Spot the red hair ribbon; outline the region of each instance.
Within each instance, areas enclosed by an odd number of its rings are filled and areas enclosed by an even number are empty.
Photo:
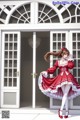
[[[60,49],[63,51],[67,49],[65,48]]]

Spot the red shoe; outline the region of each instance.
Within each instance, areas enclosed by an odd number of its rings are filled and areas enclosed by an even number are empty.
[[[67,112],[67,115],[64,116],[64,118],[68,118],[69,111],[65,111]]]
[[[64,116],[60,115],[60,110],[61,112],[60,108],[58,111],[58,115],[62,120],[63,117]]]
[[[64,116],[64,118],[68,118],[68,114],[67,116]]]

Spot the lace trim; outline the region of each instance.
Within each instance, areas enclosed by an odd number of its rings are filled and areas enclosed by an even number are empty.
[[[80,89],[77,89],[75,85],[74,86],[72,82],[68,82],[66,81],[62,83],[60,84],[62,85],[57,85],[55,90],[53,90],[50,88],[49,88],[45,90],[43,89],[42,84],[42,75],[40,75],[38,80],[38,84],[39,88],[45,95],[49,97],[58,99],[62,99],[62,96],[60,96],[56,94],[58,90],[58,88],[62,87],[63,85],[68,84],[72,86],[72,90],[76,92],[77,93],[72,94],[74,95],[68,96],[68,99],[72,99],[79,95],[80,95]]]

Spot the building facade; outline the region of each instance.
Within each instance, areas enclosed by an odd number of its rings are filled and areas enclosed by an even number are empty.
[[[9,1],[2,0],[4,1],[0,1],[0,59],[0,67],[1,65],[0,74],[0,107],[3,108],[19,108],[23,107],[30,108],[47,108],[56,109],[60,107],[61,101],[59,100],[54,99],[50,99],[41,93],[41,92],[38,87],[38,77],[40,72],[47,69],[49,67],[53,65],[56,59],[55,57],[50,59],[51,60],[50,64],[45,62],[43,58],[44,54],[48,51],[56,51],[63,47],[67,47],[69,50],[71,54],[73,54],[74,58],[75,66],[73,70],[71,71],[78,81],[80,84],[80,4],[78,3],[72,3],[74,4],[66,3],[55,3],[51,0],[26,0],[16,1],[18,0],[13,1],[9,0]],[[74,99],[70,101],[69,102],[69,108],[72,109],[80,109],[80,96],[79,96]],[[57,75],[59,71],[55,71],[57,72],[53,75]]]

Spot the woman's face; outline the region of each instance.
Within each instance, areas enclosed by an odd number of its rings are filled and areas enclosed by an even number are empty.
[[[68,54],[64,54],[62,57],[65,59],[69,58],[68,57]]]
[[[69,55],[69,53],[65,51],[63,51],[62,56],[62,58],[67,59]]]

